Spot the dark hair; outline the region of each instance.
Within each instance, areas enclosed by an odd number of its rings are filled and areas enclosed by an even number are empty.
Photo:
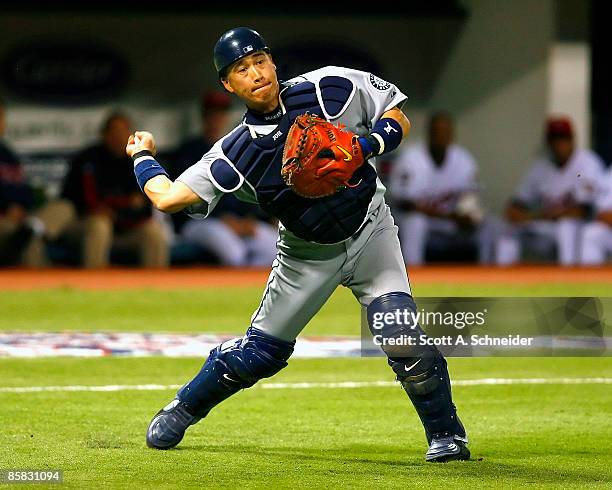
[[[104,120],[101,126],[101,133],[104,134],[109,130],[113,122],[118,119],[124,119],[130,121],[129,116],[124,112],[117,110],[115,110],[108,115]]]
[[[448,111],[436,111],[430,115],[428,123],[428,126],[431,130],[431,128],[436,121],[440,120],[444,120],[448,121],[451,125],[454,123],[453,117],[451,115]]]

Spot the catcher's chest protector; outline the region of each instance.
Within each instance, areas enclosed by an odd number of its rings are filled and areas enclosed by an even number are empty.
[[[369,204],[376,190],[376,172],[368,162],[358,168],[349,182],[353,187],[348,187],[331,196],[315,199],[304,198],[293,192],[284,182],[281,176],[282,155],[286,137],[293,121],[298,115],[308,112],[323,116],[313,82],[302,82],[286,89],[280,94],[287,113],[280,119],[277,127],[266,136],[254,139],[246,125],[224,140],[222,147],[223,152],[255,190],[259,204],[265,211],[279,219],[286,229],[304,240],[326,244],[340,242],[350,237],[359,229],[365,218]],[[339,77],[324,77],[319,84],[326,112],[332,116],[337,115],[347,102],[352,90],[352,81]]]

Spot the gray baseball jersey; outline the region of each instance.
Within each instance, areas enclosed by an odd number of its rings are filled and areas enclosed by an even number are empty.
[[[396,86],[369,73],[341,67],[326,67],[281,83],[280,106],[276,112],[264,115],[247,112],[241,124],[214,145],[212,149],[177,179],[187,185],[202,199],[202,203],[191,207],[186,211],[194,218],[205,218],[224,194],[232,193],[241,200],[258,204],[280,219],[278,250],[261,303],[250,320],[252,326],[285,340],[293,340],[341,283],[350,288],[364,308],[374,298],[386,293],[396,291],[410,292],[405,266],[401,253],[395,224],[384,198],[385,188],[376,175],[374,161],[366,162],[355,174],[354,186],[328,198],[309,200],[298,197],[280,181],[279,157],[288,127],[298,113],[313,112],[360,135],[366,134],[386,111],[402,104],[406,98]]]

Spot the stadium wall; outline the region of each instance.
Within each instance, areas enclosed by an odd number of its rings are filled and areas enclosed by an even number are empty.
[[[536,153],[541,149],[543,120],[550,110],[575,110],[562,101],[567,90],[577,90],[578,130],[581,143],[590,141],[589,110],[582,102],[588,100],[587,45],[574,42],[575,51],[558,46],[560,20],[575,15],[580,6],[575,2],[548,0],[467,0],[462,2],[468,15],[462,18],[392,17],[345,17],[340,32],[337,18],[325,15],[300,19],[279,15],[242,16],[157,14],[136,16],[100,14],[61,15],[14,13],[0,16],[0,63],[16,45],[38,39],[86,39],[105,44],[126,59],[131,73],[124,91],[108,100],[75,106],[41,104],[15,96],[0,84],[8,105],[8,139],[31,163],[32,175],[42,168],[54,168],[53,178],[42,177],[43,182],[61,178],[64,157],[96,137],[98,126],[108,109],[120,107],[133,115],[137,126],[154,130],[162,150],[171,148],[198,128],[197,100],[204,87],[218,87],[211,61],[210,50],[219,34],[233,25],[253,25],[264,33],[270,45],[284,49],[312,43],[318,56],[324,49],[323,39],[340,54],[343,47],[353,48],[355,57],[345,56],[341,61],[351,66],[353,59],[370,60],[383,77],[393,80],[410,96],[405,108],[413,124],[412,142],[423,139],[427,114],[432,110],[447,109],[457,116],[458,140],[473,152],[481,165],[485,201],[491,210],[499,211]],[[559,78],[567,65],[581,69],[577,77],[569,76],[565,82]],[[281,59],[282,64],[290,66],[294,60]],[[236,119],[240,117],[241,109],[236,106]]]

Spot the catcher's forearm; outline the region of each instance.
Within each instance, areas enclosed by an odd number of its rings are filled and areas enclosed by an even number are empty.
[[[155,159],[152,152],[147,150],[142,150],[133,154],[132,158],[134,162],[134,173],[139,186],[143,192],[146,184],[149,180],[157,176],[162,175],[169,179],[169,177],[167,173]]]
[[[158,175],[147,181],[144,188],[145,193],[155,207],[161,211],[167,213],[174,213],[180,211],[193,204],[201,203],[202,199],[187,186],[179,181],[172,181],[167,177],[163,175]]]
[[[173,182],[167,177],[163,175],[158,175],[147,181],[143,190],[146,195],[155,207],[166,212],[173,212],[166,209],[164,201],[170,190]]]
[[[199,197],[185,185],[178,182],[172,182],[166,172],[154,158],[151,152],[144,150],[133,155],[135,176],[141,189],[150,200],[155,207],[161,211],[168,213],[178,212],[191,204],[201,201]]]
[[[407,135],[410,129],[410,122],[399,108],[396,107],[385,112],[376,123],[368,135],[359,137],[359,142],[366,158],[375,157],[392,151],[396,149]]]

